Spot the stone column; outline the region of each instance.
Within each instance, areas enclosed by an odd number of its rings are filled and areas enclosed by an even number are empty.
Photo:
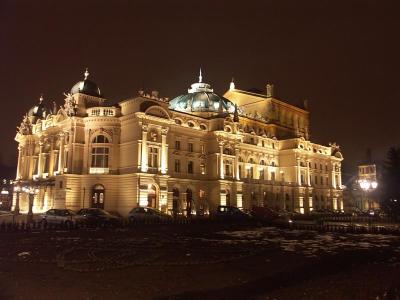
[[[65,137],[64,133],[60,133],[59,135],[60,141],[60,146],[58,160],[58,172],[59,174],[63,174],[64,172],[64,162],[65,148],[64,150]]]
[[[23,175],[24,174],[21,174],[22,155],[22,153],[23,147],[19,145],[18,148],[18,159],[17,166],[16,179],[20,179]]]
[[[220,178],[223,179],[224,179],[224,171],[223,154],[223,144],[221,143],[219,144],[220,152],[219,158],[220,172]]]
[[[54,167],[55,161],[55,159],[54,154],[55,156],[54,149],[54,138],[51,138],[51,139],[50,143],[51,141],[49,156],[48,160],[49,159],[50,159],[49,164],[49,168],[48,172],[49,176],[53,176]]]
[[[332,164],[332,170],[331,175],[332,173],[331,177],[332,175],[332,187],[335,188],[336,188],[336,177],[335,170],[335,166],[336,165]]]
[[[148,168],[148,163],[147,158],[148,160],[147,147],[147,129],[148,129],[146,125],[142,125],[142,145],[141,164],[141,171],[143,172],[147,172]]]
[[[301,178],[300,171],[301,173],[300,164],[300,158],[297,158],[296,176],[296,181],[298,185],[301,185]]]
[[[166,174],[168,170],[168,146],[166,142],[168,129],[166,128],[162,128],[161,132],[162,136],[161,157],[161,172],[162,174]]]
[[[39,142],[39,147],[38,164],[38,176],[39,178],[42,177],[43,169],[43,146],[44,148],[43,142]]]
[[[310,161],[306,161],[307,165],[306,174],[307,178],[306,181],[308,186],[311,186],[310,175]]]
[[[236,180],[240,180],[239,167],[239,163],[238,159],[239,151],[236,147],[235,149],[235,154],[234,167]]]

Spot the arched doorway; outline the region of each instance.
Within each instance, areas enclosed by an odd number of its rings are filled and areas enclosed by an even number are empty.
[[[148,207],[157,208],[157,198],[156,187],[154,185],[150,185],[149,183],[148,190],[148,194],[147,199],[148,203],[147,205]]]
[[[173,190],[173,199],[172,212],[174,217],[176,217],[178,213],[179,207],[179,189],[175,188]]]
[[[100,184],[97,184],[93,187],[92,192],[92,196],[91,207],[94,208],[99,208],[104,209],[105,191],[105,190],[104,186]]]
[[[187,189],[186,192],[186,209],[187,217],[191,217],[192,211],[193,198],[193,194],[191,189]]]

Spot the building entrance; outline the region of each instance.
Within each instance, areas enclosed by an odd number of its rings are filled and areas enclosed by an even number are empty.
[[[94,208],[99,208],[104,209],[105,191],[105,189],[103,185],[98,184],[93,187],[92,196],[92,200],[91,207]]]

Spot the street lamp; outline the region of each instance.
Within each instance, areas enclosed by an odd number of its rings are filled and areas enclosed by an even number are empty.
[[[14,191],[16,194],[16,200],[14,208],[14,214],[18,214],[20,213],[20,209],[19,204],[20,200],[21,186],[19,180],[13,182],[14,184]]]
[[[375,181],[372,181],[364,179],[363,180],[359,180],[359,184],[364,193],[363,192],[364,199],[365,201],[365,197],[368,191],[369,192],[370,192],[376,189],[378,185],[379,184]],[[368,198],[368,210],[372,209],[371,208],[370,198]]]
[[[36,188],[32,186],[28,186],[30,187],[25,187],[24,186],[23,191],[28,194],[29,198],[29,208],[27,221],[30,222],[34,221],[33,220],[33,211],[32,211],[34,199],[35,195],[36,195],[39,193],[39,189]]]

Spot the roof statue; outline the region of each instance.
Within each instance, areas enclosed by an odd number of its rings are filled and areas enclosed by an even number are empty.
[[[75,116],[77,112],[77,105],[75,100],[74,99],[72,94],[70,93],[64,93],[65,97],[64,109],[67,115],[70,116]]]
[[[235,107],[233,121],[235,122],[239,122],[239,116],[237,104],[235,104]]]
[[[234,90],[235,88],[234,78],[232,76],[232,81],[231,79],[229,90]]]
[[[26,114],[23,118],[22,122],[21,122],[20,126],[17,126],[17,132],[23,135],[28,135],[32,134],[32,124],[29,119],[28,115]]]
[[[84,75],[84,80],[88,80],[87,79],[90,74],[88,71],[88,68],[86,68]]]
[[[203,82],[202,81],[202,74],[201,69],[200,67],[199,78],[199,83]]]

